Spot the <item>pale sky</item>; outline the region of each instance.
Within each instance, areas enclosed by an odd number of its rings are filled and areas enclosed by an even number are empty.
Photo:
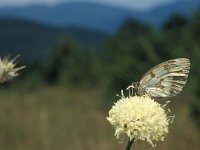
[[[79,1],[84,2],[86,1],[91,2],[95,2],[112,5],[118,6],[122,6],[126,8],[133,9],[139,9],[137,10],[144,9],[149,9],[158,5],[169,3],[175,1],[179,1],[177,0],[0,0],[0,7],[9,6],[21,6],[33,4],[39,4],[52,5],[57,4],[61,2],[74,2]],[[180,1],[182,0],[178,0]]]

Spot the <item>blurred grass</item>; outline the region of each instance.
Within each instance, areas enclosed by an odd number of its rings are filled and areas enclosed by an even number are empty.
[[[74,88],[69,88],[58,86],[53,87],[44,87],[37,91],[33,91],[14,89],[0,89],[0,149],[7,150],[61,150],[65,149],[78,150],[121,150],[125,148],[126,140],[123,145],[118,143],[114,136],[114,130],[105,118],[111,106],[106,104],[101,93],[98,89],[86,88],[82,88],[78,89]],[[188,98],[178,97],[169,104],[169,108],[171,108],[172,114],[176,115],[174,122],[169,129],[169,133],[164,142],[160,142],[155,149],[163,150],[176,149],[180,149],[185,150],[189,149],[198,150],[200,146],[200,134],[189,113],[189,106],[188,104],[192,98]],[[153,149],[148,145],[137,141],[134,145],[134,149]]]

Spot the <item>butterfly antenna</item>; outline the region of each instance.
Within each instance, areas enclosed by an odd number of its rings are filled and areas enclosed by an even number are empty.
[[[129,72],[124,70],[120,68],[117,69],[124,74],[128,79],[129,80],[132,82],[133,82],[133,79],[130,73]]]
[[[129,72],[124,70],[120,68],[117,69],[124,74],[128,79],[130,82],[131,80],[131,85],[125,90],[128,90],[129,94],[129,97],[134,95],[134,89],[133,85],[132,85],[134,80],[133,79],[133,78]],[[131,89],[130,90],[130,88],[131,88]]]
[[[134,79],[133,81],[132,74],[131,73],[123,70],[120,70],[129,78],[127,79],[131,80],[131,86],[128,91],[129,98],[131,96],[133,96],[134,92],[133,84],[132,86]],[[131,88],[131,89],[130,90],[130,88]]]

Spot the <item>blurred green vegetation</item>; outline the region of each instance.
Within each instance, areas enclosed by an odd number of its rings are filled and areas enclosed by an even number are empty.
[[[169,18],[159,31],[152,28],[151,26],[132,19],[127,20],[121,27],[119,31],[107,40],[106,44],[102,46],[101,50],[97,50],[93,47],[83,47],[70,38],[64,37],[60,40],[44,64],[40,64],[33,70],[30,65],[29,75],[23,83],[25,87],[30,86],[31,89],[36,89],[44,85],[55,85],[57,84],[65,86],[87,86],[95,88],[97,87],[103,91],[105,96],[113,102],[115,94],[120,92],[121,89],[124,89],[134,81],[138,81],[147,70],[159,63],[174,58],[185,57],[191,59],[191,69],[187,85],[184,89],[184,92],[197,97],[200,97],[200,87],[199,89],[200,81],[199,79],[200,75],[200,27],[200,12],[196,12],[191,20],[186,20],[185,17],[175,14]],[[197,104],[200,102],[198,99],[191,102],[191,112],[199,125],[200,108]]]
[[[45,83],[50,84],[62,84],[73,85],[88,84],[92,86],[97,86],[101,87],[110,93],[115,93],[115,90],[124,89],[134,81],[139,80],[144,73],[149,69],[159,63],[174,58],[185,57],[191,59],[191,71],[189,77],[189,81],[186,87],[189,92],[198,96],[200,91],[198,87],[200,83],[199,77],[200,75],[199,63],[200,53],[200,14],[199,12],[194,15],[192,20],[188,21],[183,17],[176,14],[167,20],[167,21],[159,31],[155,30],[150,26],[137,21],[138,20],[127,20],[118,32],[108,39],[102,50],[97,50],[91,47],[84,48],[71,39],[66,37],[60,40],[48,59],[44,64],[40,64],[41,70],[41,75]]]
[[[90,116],[94,122],[84,122],[87,126],[92,128],[99,133],[96,138],[93,139],[96,145],[104,145],[99,149],[116,149],[120,147],[116,146],[110,146],[113,141],[103,140],[98,144],[99,137],[107,137],[107,132],[100,132],[101,129],[107,131],[103,120],[97,121],[98,116],[105,116],[103,112],[102,108],[93,108],[97,110],[85,111],[91,109],[88,105],[92,103],[92,99],[100,100],[105,99],[104,103],[116,101],[115,93],[120,93],[120,89],[124,89],[134,81],[138,81],[147,70],[161,62],[175,58],[185,57],[191,59],[191,69],[188,81],[182,93],[185,97],[179,97],[179,106],[175,102],[174,108],[182,118],[178,118],[176,125],[180,127],[175,133],[181,134],[186,128],[190,128],[185,133],[182,139],[178,140],[179,146],[172,142],[180,138],[173,135],[171,140],[167,142],[172,144],[172,148],[166,144],[162,149],[186,149],[195,145],[194,149],[198,147],[198,135],[195,127],[199,127],[200,132],[200,87],[199,89],[200,81],[200,18],[200,12],[197,12],[191,20],[187,20],[182,16],[176,14],[170,17],[159,31],[152,28],[151,26],[132,19],[127,20],[116,34],[112,35],[101,49],[97,49],[92,46],[85,47],[68,37],[63,37],[54,48],[45,63],[27,64],[27,68],[23,71],[21,76],[15,80],[17,83],[13,83],[18,89],[17,94],[21,89],[21,92],[28,91],[23,97],[23,104],[26,105],[25,99],[30,100],[32,98],[34,105],[39,105],[37,113],[34,109],[35,107],[31,105],[29,111],[35,120],[37,120],[37,114],[45,119],[36,121],[41,129],[41,136],[36,135],[40,133],[33,133],[34,139],[25,139],[27,133],[24,131],[15,132],[24,140],[28,140],[29,144],[38,143],[41,149],[50,149],[49,145],[59,146],[55,144],[59,139],[54,138],[56,131],[66,137],[68,133],[57,131],[56,127],[60,123],[55,123],[55,126],[50,125],[48,130],[43,128],[51,121],[51,116],[54,112],[61,118],[56,121],[62,121],[69,108],[69,113],[74,113],[74,108],[80,111],[74,115],[84,112],[83,116],[87,116],[94,113],[94,116]],[[79,126],[75,126],[78,134],[70,133],[71,138],[68,139],[67,143],[72,143],[76,145],[78,150],[82,147],[70,139],[76,139],[79,135],[82,137],[83,143],[86,142],[83,149],[94,149],[94,145],[88,145],[85,136],[89,131],[85,128],[83,134]],[[3,101],[2,108],[5,104],[6,108],[12,108],[9,103]],[[61,139],[61,149],[65,147],[65,140]],[[71,99],[72,95],[81,97],[75,98],[73,102],[67,99]],[[38,98],[42,100],[41,103],[34,103]],[[15,139],[9,134],[5,133],[8,138]],[[95,129],[90,125],[95,124],[99,129]],[[57,86],[64,87],[52,90],[50,87],[57,88]],[[43,145],[38,141],[45,139]],[[1,93],[3,98],[7,99],[7,96]],[[192,140],[188,146],[186,140]],[[13,124],[11,118],[7,123]],[[13,97],[11,103],[16,103]],[[16,145],[21,143],[21,141],[16,141]],[[57,98],[59,103],[54,103]],[[24,130],[29,130],[29,128],[24,127]],[[71,103],[73,103],[73,107],[70,109]],[[82,122],[77,121],[78,124],[82,124]],[[50,100],[47,103],[44,99]],[[18,112],[21,114],[27,115],[22,112]],[[193,119],[196,125],[194,128]],[[31,92],[36,94],[31,96]],[[69,102],[69,106],[64,104]],[[103,124],[103,129],[99,127]],[[50,129],[54,133],[49,133]],[[193,136],[193,140],[188,138]],[[67,124],[70,122],[61,122]],[[79,102],[81,105],[76,106]],[[68,90],[66,94],[64,90]],[[66,97],[67,101],[63,101]],[[25,106],[17,106],[20,108]],[[12,118],[14,114],[10,114]],[[96,133],[92,133],[94,137]],[[91,95],[90,91],[94,92]],[[95,104],[95,107],[100,106]],[[177,111],[175,106],[179,109]],[[60,127],[64,130],[63,126]],[[94,123],[96,120],[98,123]]]

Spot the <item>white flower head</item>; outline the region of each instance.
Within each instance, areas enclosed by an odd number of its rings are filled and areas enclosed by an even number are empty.
[[[24,68],[26,68],[24,67],[26,66],[16,67],[17,63],[15,63],[15,61],[19,56],[18,54],[17,56],[10,60],[9,61],[9,56],[4,58],[0,58],[0,83],[2,83],[9,80],[18,75],[18,71]]]
[[[162,105],[158,103],[151,98],[146,95],[142,96],[133,96],[125,97],[122,95],[121,99],[114,104],[109,112],[109,117],[107,117],[107,120],[114,126],[115,130],[115,134],[117,139],[120,139],[121,135],[122,135],[126,134],[130,139],[130,140],[134,139],[136,142],[137,140],[146,141],[153,146],[152,147],[156,146],[156,142],[161,141],[163,141],[165,136],[168,132],[168,126],[173,120],[174,116],[167,116],[169,110],[165,111],[164,107],[165,108],[167,104]]]

